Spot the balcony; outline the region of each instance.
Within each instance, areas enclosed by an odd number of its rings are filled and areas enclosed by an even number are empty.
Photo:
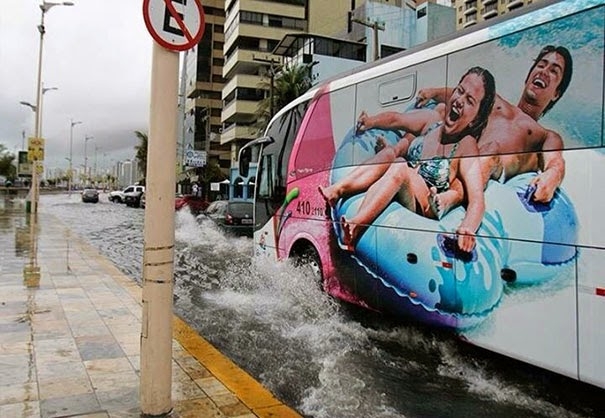
[[[241,126],[234,124],[229,127],[222,132],[220,139],[220,145],[228,143],[237,139],[243,139],[250,140],[255,139],[258,135],[257,129],[253,127],[249,126]]]
[[[227,123],[235,119],[235,116],[246,118],[252,118],[256,112],[258,108],[258,101],[234,100],[224,106],[222,112],[221,118],[223,122]]]
[[[467,16],[466,20],[464,23],[463,28],[466,28],[473,25],[477,23],[476,13],[475,15],[469,16]]]
[[[488,8],[487,7],[485,11],[482,15],[483,19],[487,20],[498,15],[498,10],[496,6],[493,7]]]
[[[476,2],[473,4],[467,4],[464,11],[464,16],[469,15],[477,12]]]
[[[262,87],[262,83],[268,81],[259,76],[255,75],[242,74],[238,74],[233,77],[224,87],[222,91],[222,97],[223,101],[236,87],[241,87],[252,88],[257,89]]]
[[[507,5],[508,10],[512,10],[517,8],[523,6],[524,3],[523,0],[511,0]]]

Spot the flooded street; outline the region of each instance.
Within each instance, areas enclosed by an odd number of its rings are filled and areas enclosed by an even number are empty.
[[[589,417],[601,415],[603,391],[472,347],[446,334],[410,324],[395,323],[385,317],[333,300],[320,290],[309,274],[288,265],[255,264],[251,258],[253,241],[248,238],[227,238],[208,222],[196,220],[189,212],[178,212],[176,216],[176,250],[174,300],[174,311],[203,336],[263,384],[279,398],[306,416],[320,418],[374,417],[464,417],[479,416],[502,417]],[[144,211],[108,202],[105,193],[98,204],[82,204],[78,193],[42,196],[40,210],[55,215],[76,234],[89,242],[135,281],[141,283]]]

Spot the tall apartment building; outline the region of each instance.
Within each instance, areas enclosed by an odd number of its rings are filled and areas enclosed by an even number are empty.
[[[207,152],[207,162],[217,162],[226,174],[230,166],[230,151],[228,145],[221,145],[220,136],[222,129],[221,113],[222,107],[221,93],[225,83],[222,72],[224,63],[223,48],[224,44],[225,0],[204,0],[203,5],[205,16],[205,28],[203,37],[196,47],[186,53],[182,78],[186,82],[181,87],[181,95],[180,106],[184,107],[184,119],[181,128],[178,153],[181,159],[187,147],[191,145],[196,150],[203,150]]]
[[[307,31],[307,0],[227,0],[225,4],[224,63],[222,74],[226,82],[222,92],[223,107],[221,116],[223,128],[220,138],[220,144],[230,146],[231,160],[235,164],[240,147],[257,136],[253,126],[259,102],[270,94],[270,82],[272,73],[281,62],[280,57],[271,53],[285,35],[289,33],[303,33]]]
[[[329,2],[311,1],[309,7],[309,32],[313,34],[320,34],[367,44],[366,55],[370,61],[376,55],[381,58],[448,34],[455,31],[455,15],[449,0],[337,0]],[[377,55],[374,50],[376,36],[378,43]]]
[[[480,22],[491,19],[497,16],[505,14],[522,7],[533,3],[540,0],[453,0],[456,11],[456,28],[459,30],[473,25]]]
[[[348,44],[324,38],[331,45],[345,45],[349,48],[357,48],[357,44],[366,44],[366,54],[353,53],[354,60],[365,54],[370,61],[373,55],[373,33],[371,28],[352,22],[353,18],[364,20],[379,20],[385,23],[385,31],[380,32],[380,56],[385,56],[452,31],[454,27],[454,10],[438,4],[450,3],[444,0],[414,1],[407,0],[204,0],[206,23],[204,36],[198,45],[186,54],[181,103],[184,114],[179,151],[181,156],[189,144],[196,150],[207,150],[210,161],[217,161],[225,171],[236,162],[239,148],[259,134],[254,125],[259,101],[270,94],[271,75],[283,61],[285,54],[271,54],[287,34],[295,36],[308,34],[339,38],[353,42]],[[332,62],[328,64],[333,71],[337,66]],[[315,68],[320,71],[321,63]]]

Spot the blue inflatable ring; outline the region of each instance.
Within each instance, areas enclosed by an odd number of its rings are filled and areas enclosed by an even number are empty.
[[[576,254],[574,245],[560,245],[561,242],[577,242],[577,220],[573,206],[563,191],[559,190],[550,205],[529,204],[527,187],[535,173],[512,178],[506,185],[491,181],[485,193],[486,213],[477,234],[477,243],[472,253],[463,253],[458,250],[452,233],[466,214],[463,207],[454,208],[439,220],[429,219],[413,213],[396,202],[392,202],[361,235],[351,255],[358,264],[378,285],[360,286],[378,294],[360,294],[367,298],[377,297],[387,305],[389,310],[432,324],[460,329],[473,326],[483,321],[498,305],[503,293],[502,271],[514,272],[514,283],[532,284],[541,282],[557,275],[562,267],[575,259]],[[348,133],[336,152],[331,172],[331,185],[340,180],[356,167],[376,154],[376,136],[382,136],[388,145],[394,145],[402,136],[402,132],[374,129],[357,134],[353,128]],[[332,211],[333,224],[338,240],[342,243],[339,219],[343,216],[350,220],[357,211],[366,193],[362,193],[338,201]],[[527,251],[531,244],[534,251]],[[543,240],[553,244],[542,244]]]

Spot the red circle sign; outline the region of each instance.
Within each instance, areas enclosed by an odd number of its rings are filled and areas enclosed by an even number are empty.
[[[203,36],[205,25],[205,18],[203,8],[200,0],[143,0],[143,14],[146,27],[153,38],[158,44],[167,49],[175,51],[182,51],[187,50],[197,45]]]

